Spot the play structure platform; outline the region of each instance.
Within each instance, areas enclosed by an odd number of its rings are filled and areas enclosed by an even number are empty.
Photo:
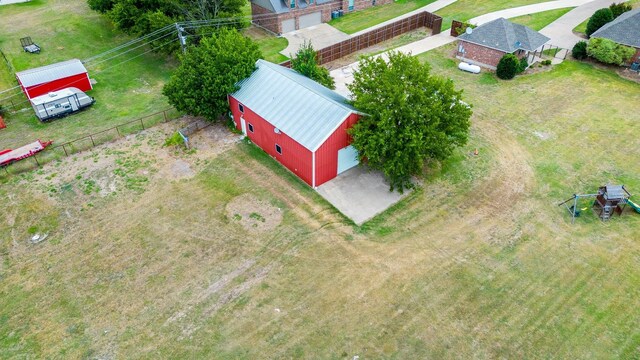
[[[575,218],[580,216],[582,211],[589,207],[580,208],[580,200],[587,198],[594,198],[591,206],[595,214],[603,221],[608,221],[615,213],[619,216],[623,213],[625,206],[628,205],[640,214],[640,207],[629,199],[631,195],[623,185],[614,185],[608,184],[598,188],[598,192],[591,194],[575,194],[570,198],[559,204],[559,206],[565,205],[572,217],[572,224],[575,220]]]
[[[35,155],[37,153],[42,151],[46,148],[52,144],[52,141],[44,142],[38,140],[34,142],[16,149],[7,149],[0,151],[0,167],[4,167],[9,165],[17,161],[22,160]]]

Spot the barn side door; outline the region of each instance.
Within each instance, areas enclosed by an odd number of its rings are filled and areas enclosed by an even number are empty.
[[[247,136],[247,128],[245,119],[241,117],[240,119],[241,123],[241,130],[243,134],[243,135]]]

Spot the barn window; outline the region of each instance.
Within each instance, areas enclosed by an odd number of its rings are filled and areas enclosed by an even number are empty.
[[[276,150],[277,153],[281,155],[282,155],[282,147],[281,149],[280,145],[276,144],[275,146]]]
[[[241,113],[244,113],[244,108],[242,104],[238,104],[238,108]]]
[[[253,133],[254,132],[254,128],[252,124],[249,123],[248,126],[248,130]]]

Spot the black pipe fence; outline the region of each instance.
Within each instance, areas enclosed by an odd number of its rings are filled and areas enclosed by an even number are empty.
[[[49,147],[29,158],[4,166],[4,171],[6,175],[17,174],[39,167],[43,164],[63,158],[79,152],[84,151],[105,143],[110,142],[122,137],[139,132],[155,125],[177,119],[181,115],[177,110],[170,108],[123,123],[117,125],[64,143]]]

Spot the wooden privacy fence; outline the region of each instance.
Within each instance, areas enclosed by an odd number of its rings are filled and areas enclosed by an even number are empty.
[[[336,44],[323,48],[317,51],[320,65],[336,60],[361,50],[398,36],[405,33],[422,27],[426,27],[432,29],[432,35],[440,34],[442,25],[442,18],[435,14],[427,12],[422,12],[365,33],[351,38]],[[291,61],[285,61],[279,65],[287,67],[291,66]]]
[[[9,174],[9,168],[15,169],[15,173],[31,169],[35,166],[39,166],[50,161],[58,159],[64,156],[68,156],[114,140],[130,134],[136,133],[154,125],[176,119],[180,115],[175,109],[170,108],[126,122],[104,130],[97,132],[60,144],[50,147],[43,151],[32,156],[33,162],[27,159],[5,166],[5,173]]]

